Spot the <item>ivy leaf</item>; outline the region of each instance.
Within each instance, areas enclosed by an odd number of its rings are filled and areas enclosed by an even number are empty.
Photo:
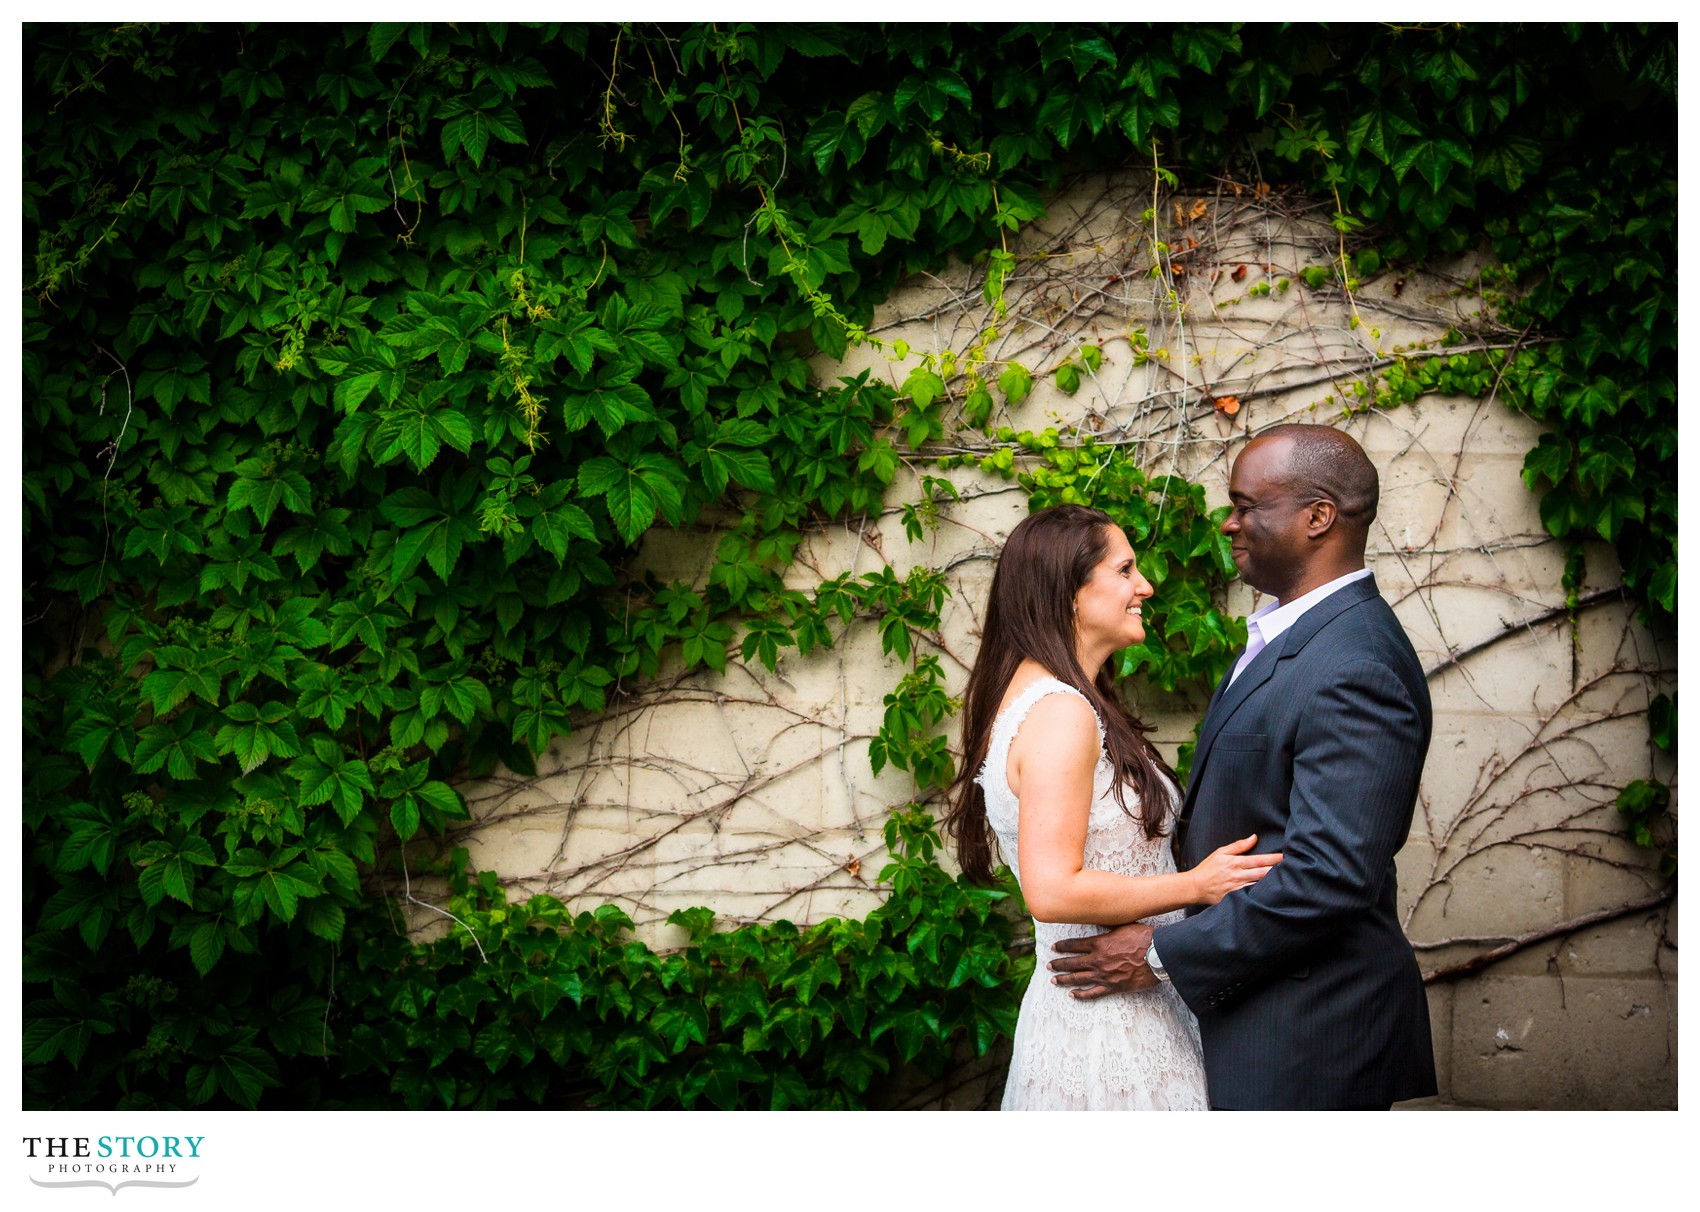
[[[1539,507],[1539,514],[1549,533],[1558,538],[1563,538],[1580,529],[1588,529],[1596,513],[1587,509],[1577,494],[1562,487],[1556,487],[1542,496]]]
[[[971,107],[972,101],[971,91],[960,75],[949,69],[934,68],[925,76],[911,75],[898,85],[892,95],[892,109],[894,114],[900,116],[912,105],[919,106],[931,121],[936,122],[942,117],[951,100],[956,100],[965,108]]]
[[[168,417],[172,414],[177,404],[185,399],[207,405],[211,404],[210,377],[205,360],[189,353],[184,353],[176,362],[142,372],[137,378],[135,392],[141,398],[152,397]]]
[[[1491,141],[1485,146],[1477,145],[1472,151],[1472,160],[1475,173],[1492,181],[1509,194],[1521,189],[1526,179],[1539,170],[1544,160],[1540,146],[1535,140],[1514,136],[1508,136]]]
[[[314,739],[312,754],[301,757],[289,766],[288,771],[300,784],[299,803],[306,807],[330,802],[344,826],[351,825],[359,815],[366,795],[376,794],[367,763],[359,758],[345,758],[338,743],[323,737]]]
[[[441,141],[445,159],[452,161],[457,150],[464,150],[476,166],[481,166],[491,132],[488,119],[481,111],[473,110],[459,115],[445,123],[441,132]]]
[[[803,152],[812,158],[820,172],[827,173],[835,155],[842,155],[847,166],[851,166],[860,160],[866,148],[866,137],[858,124],[847,120],[843,111],[831,111],[817,119],[802,143]]]
[[[235,1033],[221,1051],[210,1060],[190,1064],[184,1081],[192,1103],[199,1104],[208,1101],[220,1090],[233,1101],[250,1110],[256,1108],[264,1089],[282,1084],[275,1060],[267,1053],[252,1045],[253,1030],[247,1029]]]
[[[197,834],[183,833],[175,841],[157,840],[142,844],[133,855],[139,870],[138,889],[147,905],[156,905],[167,895],[191,906],[196,866],[216,866],[218,861],[209,843]]]
[[[346,916],[343,908],[325,896],[308,901],[301,915],[303,923],[309,932],[316,936],[332,942],[340,941],[346,929]]]
[[[386,520],[403,527],[415,527],[446,515],[447,510],[439,499],[424,488],[410,486],[401,489],[384,499],[380,506],[380,512]]]
[[[289,707],[275,701],[266,703],[263,708],[244,700],[227,706],[224,714],[227,721],[212,738],[217,754],[233,753],[238,759],[244,773],[250,773],[273,756],[294,757],[300,753],[300,742],[290,721]]]
[[[360,847],[357,855],[342,849],[340,841],[329,840],[333,830],[323,830],[321,840],[308,848],[304,856],[318,884],[330,892],[335,892],[356,899],[360,893],[360,876],[356,861],[357,856],[362,862],[370,861],[370,851]]]
[[[604,199],[599,188],[591,187],[591,210],[579,218],[579,232],[586,246],[593,246],[605,240],[618,247],[635,248],[638,242],[636,229],[628,212],[637,198],[631,191],[622,191],[609,198]]]
[[[198,972],[204,977],[212,970],[226,949],[227,924],[215,919],[201,921],[193,927],[188,937],[188,945],[191,959]]]
[[[483,111],[491,134],[501,141],[513,144],[525,144],[527,140],[522,121],[516,112],[509,106],[496,106]],[[539,72],[532,78],[541,83],[548,83],[548,77]]]
[[[427,685],[421,692],[421,707],[427,715],[435,716],[445,706],[451,715],[463,725],[469,724],[480,709],[488,713],[493,711],[493,702],[488,688],[477,679],[467,674],[450,677],[439,685]]]
[[[389,411],[381,415],[377,436],[381,449],[379,460],[384,462],[403,454],[420,472],[429,467],[444,443],[464,453],[469,452],[474,435],[469,419],[453,409],[418,406]]]
[[[1421,135],[1421,129],[1409,111],[1409,104],[1379,103],[1365,107],[1347,127],[1347,149],[1355,155],[1362,148],[1366,148],[1384,163],[1393,164],[1394,150],[1402,136]]]
[[[1677,562],[1672,558],[1660,564],[1647,586],[1647,592],[1650,598],[1658,603],[1667,613],[1674,614],[1676,610],[1677,598]]]
[[[1402,181],[1414,166],[1428,182],[1431,188],[1438,193],[1455,165],[1462,165],[1467,168],[1473,166],[1473,156],[1469,148],[1456,140],[1447,138],[1427,138],[1405,144],[1391,163],[1395,178]]]
[[[91,865],[100,875],[105,875],[113,860],[124,831],[124,822],[107,808],[79,801],[56,813],[54,817],[71,831],[60,845],[55,863],[57,871],[72,872]]]
[[[163,716],[194,694],[211,706],[217,707],[224,670],[228,663],[223,652],[203,653],[199,664],[187,669],[158,668],[143,679],[142,688],[150,698],[156,716]]]
[[[1582,386],[1560,391],[1560,407],[1564,417],[1592,430],[1601,416],[1613,416],[1621,405],[1621,398],[1617,384],[1612,380],[1603,376],[1596,376],[1592,381]]]
[[[365,399],[387,376],[386,371],[369,371],[363,373],[339,379],[333,392],[333,401],[345,414],[354,412]]]
[[[570,326],[552,317],[541,320],[534,355],[538,361],[546,364],[564,355],[579,375],[589,375],[598,351],[608,355],[619,355],[620,345],[603,330],[595,326],[595,316],[584,312]]]
[[[311,489],[304,475],[298,472],[272,469],[265,460],[255,458],[244,461],[236,466],[236,476],[228,493],[227,507],[233,509],[245,507],[251,510],[262,526],[267,524],[280,504],[299,514],[309,513],[311,506]]]
[[[997,383],[1007,402],[1012,407],[1019,404],[1031,393],[1031,375],[1025,367],[1018,363],[1010,363],[998,376]]]
[[[323,719],[331,730],[338,730],[342,727],[347,711],[355,705],[357,698],[355,691],[347,685],[335,670],[321,666],[306,674],[302,680],[302,690],[297,700],[295,711],[308,718]]]
[[[119,889],[105,882],[74,875],[65,880],[43,907],[40,924],[46,930],[67,930],[75,928],[90,951],[97,950],[107,934],[119,903]]]
[[[767,492],[776,491],[768,456],[756,449],[771,440],[771,431],[760,423],[746,419],[731,418],[720,422],[708,444],[688,443],[683,452],[687,461],[697,465],[710,492],[721,493],[733,479],[745,487]]]
[[[380,23],[372,23],[367,36],[367,43],[373,64],[381,61],[390,48],[404,35],[408,32],[409,27],[407,23]]]
[[[79,1067],[93,1036],[111,1034],[118,1028],[102,1014],[104,1007],[70,981],[54,981],[54,999],[32,1002],[27,1009],[23,1035],[24,1059],[25,1064],[49,1064],[62,1054],[74,1070]]]
[[[1645,503],[1638,489],[1630,483],[1619,483],[1612,492],[1601,494],[1594,528],[1601,537],[1610,542],[1616,542],[1625,521],[1642,521],[1645,517]]]
[[[627,307],[623,298],[616,295],[610,299],[600,315],[601,322],[617,352],[623,355],[636,353],[641,361],[668,368],[676,364],[680,351],[680,339],[666,331],[668,315],[653,305],[643,304]]]
[[[586,496],[603,496],[611,519],[623,540],[631,544],[651,525],[659,510],[670,522],[677,523],[683,515],[683,485],[689,481],[678,464],[662,455],[646,451],[630,464],[623,464],[608,456],[598,456],[585,463],[578,476],[579,492]]]
[[[893,1032],[897,1041],[899,1054],[905,1062],[913,1061],[929,1041],[941,1036],[939,1011],[936,1007],[928,1005],[906,1007],[902,1002],[875,1014],[870,1031],[870,1041],[875,1041],[888,1030]]]
[[[522,498],[518,503],[518,515],[529,522],[529,532],[543,548],[556,558],[558,563],[565,562],[571,540],[575,537],[590,542],[596,542],[596,527],[587,513],[566,499],[572,487],[569,481],[559,481],[541,490],[533,497]]]
[[[428,523],[413,526],[399,533],[392,551],[391,575],[397,582],[411,576],[423,558],[444,583],[450,582],[456,565],[460,559],[466,539],[478,537],[478,532],[470,520],[445,513]]]
[[[1172,44],[1175,56],[1206,73],[1214,73],[1224,52],[1240,53],[1242,44],[1239,32],[1214,26],[1187,24],[1176,28],[1172,36]]]
[[[315,897],[323,891],[309,869],[296,860],[299,850],[290,847],[271,857],[254,847],[245,847],[237,851],[224,865],[224,869],[243,880],[239,890],[249,899],[257,895],[266,907],[283,922],[292,921],[303,897]]]
[[[324,552],[336,556],[349,556],[353,550],[353,535],[348,525],[351,511],[342,507],[313,512],[308,523],[286,530],[273,544],[273,552],[279,556],[290,554],[295,556],[300,571],[304,574],[316,566]]]
[[[836,959],[830,953],[822,952],[808,958],[800,957],[793,966],[792,974],[782,980],[782,987],[795,991],[798,1001],[808,1006],[822,985],[840,986],[842,979],[842,971]]]
[[[89,710],[73,721],[66,733],[66,741],[72,751],[82,758],[87,768],[92,772],[97,761],[108,745],[118,734],[118,724],[109,712]]]
[[[393,801],[390,810],[390,819],[399,839],[404,842],[411,839],[418,830],[420,819],[419,806],[413,795],[409,792]]]
[[[659,421],[646,391],[633,380],[638,372],[637,363],[614,363],[599,371],[595,383],[567,394],[563,404],[563,418],[568,430],[576,432],[594,420],[606,438],[610,438],[635,421]]]
[[[867,447],[857,459],[857,471],[870,472],[881,484],[889,484],[894,477],[900,461],[899,455],[890,442],[882,438]]]
[[[126,537],[124,555],[128,558],[137,556],[145,551],[152,554],[162,567],[174,552],[200,553],[204,548],[193,528],[194,511],[186,504],[180,502],[167,509],[149,509],[137,516],[135,529]],[[42,510],[46,513],[46,499],[43,493],[38,500]],[[153,428],[163,429],[163,422]]]
[[[463,801],[458,793],[446,783],[433,780],[424,783],[414,793],[421,804],[446,817],[462,818],[468,814]]]
[[[218,751],[215,738],[200,730],[196,716],[191,713],[178,717],[170,723],[149,725],[138,734],[132,764],[137,773],[148,774],[165,768],[173,779],[190,779],[195,777],[196,762],[215,762]]]
[[[515,741],[525,743],[533,754],[543,754],[555,736],[566,735],[571,732],[571,717],[567,707],[557,702],[544,702],[534,707],[522,708],[514,714],[512,736]]]
[[[924,410],[937,398],[945,393],[945,385],[942,379],[935,373],[922,367],[916,367],[907,377],[903,385],[902,392],[910,397],[915,407]]]
[[[671,1053],[678,1054],[693,1043],[702,1044],[707,1043],[708,1019],[706,1006],[693,999],[682,998],[665,1001],[648,1019],[649,1025],[667,1046]]]
[[[859,1093],[865,1092],[873,1075],[888,1071],[888,1063],[878,1051],[864,1046],[842,1046],[832,1050],[827,1054],[823,1069],[827,1076],[848,1086]]]
[[[1611,435],[1591,434],[1580,439],[1577,474],[1580,481],[1591,486],[1597,492],[1604,492],[1614,479],[1631,480],[1635,474],[1636,462],[1633,450],[1621,439]]]
[[[1180,123],[1181,113],[1180,101],[1166,87],[1158,97],[1148,97],[1138,92],[1128,98],[1117,117],[1118,124],[1130,141],[1136,144],[1147,144],[1153,131],[1172,129]]]

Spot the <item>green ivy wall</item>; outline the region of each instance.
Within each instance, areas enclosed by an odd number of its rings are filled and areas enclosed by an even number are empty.
[[[1473,287],[1509,339],[1440,359],[1397,356],[1328,407],[1372,410],[1438,390],[1480,397],[1545,424],[1523,467],[1563,557],[1549,580],[1573,629],[1604,581],[1584,540],[1608,543],[1647,626],[1666,629],[1675,607],[1674,38],[1667,29],[1088,27],[143,26],[26,29],[24,320],[26,1101],[39,1106],[863,1106],[910,1066],[936,1076],[1005,1036],[1026,966],[998,893],[970,891],[937,867],[925,806],[950,774],[948,674],[930,648],[949,596],[944,569],[798,565],[807,538],[897,508],[906,539],[951,512],[952,471],[970,462],[1041,502],[1072,492],[1114,507],[1173,584],[1154,640],[1123,659],[1140,684],[1185,697],[1222,670],[1239,633],[1204,491],[1135,456],[1083,456],[1081,434],[1002,425],[1042,380],[1071,398],[1102,372],[1108,338],[1018,353],[1008,335],[1051,314],[1022,291],[1038,255],[1020,237],[1077,170],[1151,165],[1150,237],[1111,272],[1151,284],[1160,322],[1185,324],[1189,211],[1162,209],[1235,181],[1261,200],[1270,181],[1317,200],[1331,239],[1283,288],[1340,295],[1470,249],[1486,256]],[[867,630],[892,679],[878,728],[845,762],[905,772],[873,862],[879,908],[858,916],[712,932],[707,910],[673,914],[682,949],[662,957],[622,933],[623,912],[545,898],[521,905],[437,838],[466,815],[466,780],[532,775],[558,738],[592,734],[660,680],[804,659]],[[916,361],[874,314],[899,281],[956,257],[988,312]],[[1667,769],[1622,791],[1628,827],[1675,864]],[[394,927],[433,864],[457,926],[421,947]],[[665,579],[640,553],[670,526],[714,545],[700,577]],[[1181,413],[1233,415],[1167,348],[1126,331],[1127,362],[1179,365]],[[838,378],[822,362],[853,350],[879,364]],[[1674,697],[1641,711],[1668,748]]]

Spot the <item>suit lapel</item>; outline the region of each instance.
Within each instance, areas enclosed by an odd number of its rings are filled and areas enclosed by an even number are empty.
[[[1265,647],[1236,679],[1221,692],[1206,715],[1193,760],[1191,785],[1195,786],[1216,737],[1224,724],[1251,693],[1270,679],[1281,656],[1285,653],[1291,628]]]
[[[1205,717],[1193,758],[1182,815],[1183,821],[1190,817],[1201,775],[1215,739],[1226,722],[1251,694],[1274,676],[1281,661],[1294,657],[1328,624],[1349,608],[1379,594],[1373,575],[1334,592],[1307,611],[1290,627],[1264,648],[1229,686],[1232,668],[1219,686]]]
[[[1283,649],[1283,658],[1295,657],[1321,630],[1352,606],[1380,595],[1373,574],[1335,592],[1304,613],[1282,637],[1288,641]]]

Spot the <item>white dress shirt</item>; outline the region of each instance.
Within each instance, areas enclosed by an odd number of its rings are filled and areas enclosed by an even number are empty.
[[[1233,682],[1262,649],[1295,623],[1307,611],[1335,592],[1349,584],[1372,575],[1367,567],[1335,579],[1289,603],[1272,602],[1247,618],[1248,642],[1246,650],[1230,675],[1229,684]]]

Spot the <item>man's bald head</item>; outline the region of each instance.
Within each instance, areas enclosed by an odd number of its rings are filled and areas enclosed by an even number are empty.
[[[1368,528],[1376,516],[1379,496],[1378,472],[1357,442],[1348,433],[1323,425],[1281,424],[1261,432],[1255,440],[1281,443],[1287,449],[1283,476],[1291,490],[1300,495],[1331,500],[1342,524],[1355,534],[1367,538]]]

